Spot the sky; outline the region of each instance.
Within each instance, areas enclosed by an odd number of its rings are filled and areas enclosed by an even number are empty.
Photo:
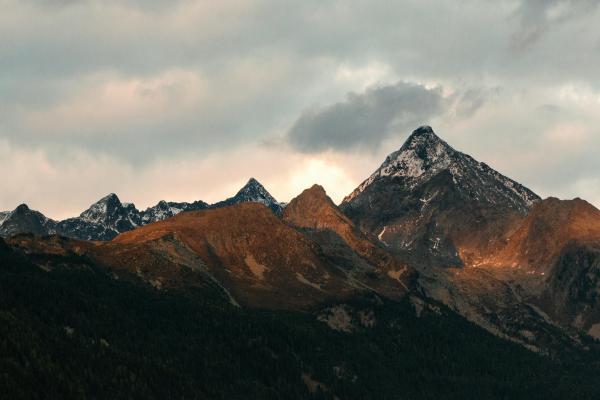
[[[0,0],[0,210],[11,210],[23,202],[55,219],[74,216],[111,191],[142,209],[163,200],[214,202],[233,195],[251,176],[257,178],[279,201],[288,201],[315,182],[322,185],[337,203],[380,165],[386,155],[398,149],[416,127],[429,124],[446,142],[529,187],[543,197],[582,198],[600,206],[600,0],[495,0],[315,1],[222,0],[217,2],[183,0]]]

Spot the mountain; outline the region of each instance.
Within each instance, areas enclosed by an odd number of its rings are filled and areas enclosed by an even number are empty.
[[[345,269],[350,277],[390,297],[394,297],[405,294],[413,284],[414,271],[403,262],[387,252],[375,237],[367,235],[356,227],[339,209],[327,195],[322,186],[315,185],[305,190],[287,205],[283,213],[283,220],[296,228],[300,229],[322,247],[324,255]]]
[[[6,237],[20,233],[31,233],[39,235],[58,233],[64,236],[82,240],[89,240],[104,241],[111,240],[119,234],[136,228],[140,226],[166,219],[185,211],[194,211],[207,208],[208,204],[200,200],[191,203],[183,202],[173,202],[161,201],[154,206],[140,212],[132,203],[122,203],[116,194],[112,193],[97,201],[77,217],[66,219],[58,222],[49,219],[39,212],[30,210],[24,204],[20,206],[13,212],[0,212],[0,237]],[[6,227],[2,226],[6,221]]]
[[[361,233],[337,208],[321,188],[316,186],[304,192],[290,203],[291,208],[284,218],[280,218],[262,203],[247,202],[216,208],[180,213],[170,218],[125,232],[110,241],[93,245],[61,238],[56,236],[43,238],[32,236],[12,237],[11,243],[26,252],[84,256],[125,279],[133,277],[159,289],[215,286],[225,294],[233,304],[274,309],[305,309],[327,301],[342,300],[361,293],[373,293],[393,299],[403,299],[414,286],[414,275],[409,267],[389,254],[372,238]],[[114,207],[95,205],[92,210],[119,209]],[[96,221],[103,223],[107,219],[95,211]],[[315,225],[317,220],[323,220],[323,224]]]
[[[431,127],[424,126],[415,130],[399,150],[389,155],[380,167],[342,202],[341,209],[361,228],[378,236],[380,240],[393,250],[408,253],[419,262],[434,266],[459,266],[470,263],[475,256],[500,241],[515,221],[523,217],[540,198],[529,189],[491,169],[488,165],[454,149],[435,134]]]
[[[535,351],[553,352],[570,342],[580,340],[582,334],[600,332],[600,313],[595,294],[599,292],[598,253],[600,238],[600,221],[598,209],[581,200],[564,202],[556,199],[542,200],[530,190],[453,148],[435,134],[430,127],[421,127],[414,131],[400,149],[390,155],[378,169],[343,201],[340,208],[350,219],[369,234],[376,235],[385,247],[419,273],[418,287],[429,297],[440,301],[467,318],[495,334],[518,342]]]
[[[112,193],[104,197],[92,205],[77,217],[64,220],[58,223],[57,230],[60,234],[71,237],[83,240],[110,240],[115,237],[120,233],[136,228],[142,224],[140,213],[133,204],[128,203],[122,204],[116,194]]]
[[[251,178],[234,196],[222,201],[216,203],[210,206],[214,208],[246,202],[255,202],[263,204],[273,211],[276,215],[281,215],[283,210],[283,205],[275,200],[271,194],[265,189],[263,185],[253,178]]]
[[[162,200],[154,206],[147,208],[145,211],[141,212],[141,220],[143,225],[159,221],[161,221],[176,215],[184,211],[195,211],[207,208],[210,205],[200,200],[191,203],[183,202],[169,202]]]
[[[236,304],[274,308],[304,308],[329,299],[338,298],[342,299],[355,292],[367,290],[348,278],[344,271],[326,257],[319,245],[302,233],[285,223],[263,204],[252,202],[244,202],[235,205],[179,214],[169,219],[124,233],[97,249],[90,256],[115,270],[129,271],[160,287],[190,285],[190,273],[194,272],[218,283]]]
[[[32,210],[25,204],[21,204],[16,209],[11,212],[3,212],[0,216],[0,236],[4,237],[22,233],[33,233],[39,235],[47,235],[56,232],[56,222],[46,217],[40,212]]]
[[[9,238],[0,241],[0,390],[12,398],[33,398],[31,381],[44,381],[45,397],[78,397],[279,398],[597,398],[600,369],[600,287],[600,211],[583,200],[540,199],[534,192],[453,148],[427,127],[421,127],[338,207],[318,184],[305,190],[283,208],[254,178],[233,197],[217,204],[160,202],[142,212],[111,193],[77,217],[57,223],[24,206],[0,215],[0,232]],[[101,238],[101,242],[64,237]]]
[[[138,227],[170,218],[184,211],[196,211],[211,207],[216,208],[247,202],[254,202],[264,204],[277,215],[281,215],[283,211],[283,204],[276,201],[259,182],[252,177],[244,187],[240,189],[236,195],[223,201],[210,205],[200,200],[191,203],[159,201],[156,205],[140,211],[132,203],[122,203],[116,194],[112,193],[97,201],[77,217],[67,219],[57,222],[48,219],[38,212],[0,212],[0,236],[5,237],[18,233],[32,233],[42,235],[50,234],[55,232],[65,236],[82,240],[89,240],[104,241],[111,240],[121,233],[129,231]],[[3,229],[2,224],[6,221],[8,225]]]
[[[588,202],[578,199],[564,201],[556,198],[548,198],[536,204],[527,216],[508,237],[506,245],[494,254],[490,262],[496,265],[507,265],[524,268],[535,273],[548,273],[550,268],[564,248],[569,244],[578,243],[587,243],[600,241],[600,211]]]
[[[404,298],[395,302],[373,295],[361,295],[341,301],[328,302],[300,311],[234,306],[216,285],[182,289],[144,285],[136,274],[129,278],[96,262],[77,249],[109,245],[52,237],[37,238],[25,235],[10,238],[8,245],[0,238],[0,389],[4,397],[12,399],[50,398],[213,399],[398,399],[598,399],[599,355],[593,344],[583,359],[541,356],[486,332],[441,305]],[[45,252],[26,245],[38,243],[47,242]],[[220,213],[202,212],[213,216]]]
[[[600,210],[583,200],[579,199],[565,201],[554,198],[550,198],[537,203],[528,215],[514,230],[507,240],[506,245],[490,255],[486,262],[496,269],[508,266],[514,270],[514,274],[525,274],[526,278],[520,280],[523,293],[556,321],[563,325],[586,331],[591,335],[600,338],[600,262]]]

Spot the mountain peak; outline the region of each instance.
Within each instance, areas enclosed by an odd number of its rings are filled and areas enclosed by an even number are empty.
[[[343,201],[349,201],[351,200],[373,182],[382,178],[388,177],[392,178],[399,177],[416,182],[429,178],[441,171],[449,168],[455,159],[457,152],[453,148],[440,138],[438,137],[430,126],[421,126],[412,132],[400,149],[388,155],[382,165],[365,181],[351,194]]]
[[[449,166],[456,151],[444,141],[438,137],[430,126],[421,126],[412,132],[410,136],[399,150],[389,155],[376,173],[380,176],[402,176],[410,178],[417,178],[428,172],[434,173]]]
[[[409,137],[405,142],[399,151],[405,151],[418,148],[422,149],[431,148],[438,148],[441,150],[453,150],[450,146],[439,137],[430,126],[421,126],[413,131]],[[419,154],[423,156],[426,154]]]
[[[235,197],[248,201],[266,200],[270,202],[276,202],[275,200],[260,182],[259,182],[254,178],[250,178],[246,184],[238,191]]]
[[[121,204],[120,200],[116,194],[114,193],[110,193],[99,200],[95,203],[116,203]]]
[[[81,219],[89,222],[98,223],[106,223],[107,219],[119,209],[123,208],[123,206],[116,194],[110,193],[94,203],[85,211],[80,214]]]
[[[23,203],[16,207],[14,211],[16,213],[24,213],[30,211],[30,209],[27,204]]]
[[[211,208],[218,208],[218,207],[246,202],[257,202],[263,204],[275,212],[276,214],[281,215],[282,207],[280,203],[267,191],[263,185],[254,178],[250,178],[246,184],[232,197],[212,205]]]
[[[309,195],[313,197],[329,198],[326,193],[325,189],[320,185],[318,184],[314,184],[314,185],[307,189],[303,191],[303,194]]]
[[[32,233],[38,235],[45,235],[54,233],[55,221],[49,219],[39,212],[31,209],[25,204],[21,204],[12,211],[13,212],[0,213],[0,236],[6,237],[21,233]]]
[[[335,227],[335,231],[340,231],[340,225],[344,225],[343,231],[349,230],[352,224],[348,218],[341,212],[329,197],[322,186],[316,184],[311,187],[306,189],[299,195],[290,201],[286,207],[283,214],[284,220],[295,226],[303,228],[330,228]]]
[[[433,139],[435,138],[439,139],[435,133],[432,127],[427,125],[423,125],[414,130],[410,136],[408,140],[410,141],[411,139],[415,138],[424,137],[422,138]]]
[[[390,154],[379,168],[352,193],[343,202],[351,201],[373,183],[377,181],[391,179],[402,179],[407,189],[411,190],[423,184],[443,172],[447,174],[458,188],[478,201],[483,200],[494,205],[498,200],[498,196],[509,199],[510,203],[523,213],[540,198],[526,188],[495,171],[484,163],[480,163],[469,156],[453,149],[450,145],[436,135],[431,126],[422,126],[413,131],[399,150]]]
[[[243,187],[239,190],[237,194],[242,194],[251,191],[259,191],[264,192],[268,194],[268,193],[263,185],[257,180],[255,178],[251,177]]]
[[[248,181],[245,186],[261,186],[263,185],[254,178],[255,177],[251,177]]]

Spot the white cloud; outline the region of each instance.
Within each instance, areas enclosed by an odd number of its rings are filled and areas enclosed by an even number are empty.
[[[595,175],[600,169],[594,149],[600,148],[600,80],[600,36],[598,0],[564,1],[407,0],[403,2],[321,1],[284,2],[265,0],[228,0],[219,2],[148,0],[0,0],[0,166],[10,174],[0,193],[0,208],[11,208],[23,200],[56,216],[75,214],[104,193],[113,192],[145,206],[161,198],[218,200],[232,193],[253,174],[283,200],[288,200],[313,178],[340,200],[349,188],[370,174],[388,153],[396,149],[414,127],[432,116],[435,129],[457,148],[470,153],[545,195],[600,197]],[[314,123],[309,138],[295,147],[319,153],[305,156],[282,144],[286,131],[311,107],[322,112],[329,105],[344,104],[346,93],[352,92],[365,101],[371,87],[391,87],[399,81],[420,85],[426,91],[438,91],[445,104],[441,113],[415,106],[416,95],[395,106],[413,110],[415,118],[400,126],[384,121],[369,124],[367,153],[351,144],[363,143],[358,129],[354,135],[328,135]],[[356,114],[342,113],[350,127],[356,127]],[[315,146],[324,135],[332,139],[323,146]],[[392,110],[389,115],[397,116],[402,110]]]

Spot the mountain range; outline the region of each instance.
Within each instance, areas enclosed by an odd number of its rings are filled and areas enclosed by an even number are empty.
[[[55,221],[46,217],[38,211],[30,210],[26,204],[22,204],[12,211],[0,212],[0,237],[5,237],[21,233],[34,233],[40,235],[58,234],[76,239],[105,241],[110,240],[122,233],[144,225],[164,220],[184,211],[193,211],[247,202],[258,202],[264,204],[277,214],[281,214],[282,205],[273,198],[257,180],[251,178],[239,191],[236,195],[218,203],[210,205],[200,200],[191,203],[159,201],[156,205],[140,211],[131,203],[122,203],[116,194],[112,193],[97,201],[77,217],[70,218],[60,221]]]
[[[200,292],[204,302],[210,297],[209,315],[215,307],[237,313],[264,313],[250,320],[295,321],[287,326],[287,335],[301,337],[317,323],[341,336],[352,335],[364,345],[365,357],[380,357],[381,338],[393,337],[392,342],[406,340],[416,352],[428,353],[431,343],[447,343],[437,348],[440,364],[428,364],[449,387],[461,387],[450,375],[471,363],[491,371],[494,361],[472,355],[487,352],[488,347],[478,349],[458,367],[444,371],[442,359],[453,366],[450,339],[489,337],[490,352],[509,343],[525,350],[523,365],[543,365],[548,361],[567,378],[577,369],[576,377],[600,374],[596,361],[600,357],[600,211],[584,200],[541,199],[536,193],[447,144],[428,125],[416,129],[399,149],[337,206],[319,184],[310,187],[286,204],[278,203],[259,182],[252,178],[235,196],[215,204],[162,202],[141,212],[111,193],[75,218],[55,222],[21,204],[15,211],[0,213],[0,244],[11,257],[22,257],[22,262],[50,274],[98,271],[115,287],[127,282],[169,302]],[[401,355],[385,355],[389,367],[358,365],[347,358],[330,365],[325,357],[285,383],[302,381],[312,396],[331,398],[397,398],[372,387],[373,397],[358,395],[360,382],[370,382],[369,374],[398,373],[392,380],[403,374]],[[493,383],[499,398],[529,397],[536,392],[543,398],[578,398],[572,387],[588,390],[581,381],[556,392],[541,389],[545,370],[536,370],[532,382],[510,387],[519,378],[519,365],[515,365],[515,376]],[[407,321],[430,328],[421,342],[408,334]],[[261,350],[261,360],[276,360],[281,356],[271,344]],[[445,398],[443,390],[429,392],[425,390],[408,398]],[[295,362],[312,357],[295,347]],[[248,346],[263,346],[265,332]],[[313,341],[316,353],[331,354]],[[491,383],[477,375],[478,388]],[[482,331],[469,337],[473,325]],[[598,393],[587,393],[579,398],[594,398]]]

